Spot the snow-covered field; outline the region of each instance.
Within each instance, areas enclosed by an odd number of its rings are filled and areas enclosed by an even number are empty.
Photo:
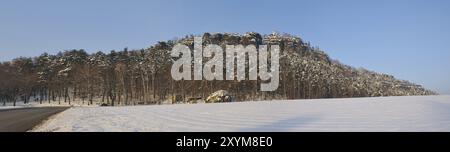
[[[210,104],[193,104],[142,106],[104,107],[74,107],[57,115],[32,131],[163,131],[274,131],[278,132],[289,131],[450,131],[450,96],[415,96],[413,97],[388,97],[366,98],[336,99],[298,100],[284,101],[268,101]]]

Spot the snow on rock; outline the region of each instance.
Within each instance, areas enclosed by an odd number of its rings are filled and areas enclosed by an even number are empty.
[[[209,103],[226,102],[231,102],[232,98],[230,94],[228,94],[230,93],[224,90],[220,90],[218,91],[217,91],[213,93],[209,96],[206,98],[206,102]]]
[[[198,104],[163,105],[155,106],[93,107],[75,107],[61,113],[33,131],[142,131],[274,131],[278,132],[289,131],[450,131],[450,96],[411,96],[409,97],[386,97],[364,98],[328,99],[302,100],[279,101],[240,102],[236,103]]]

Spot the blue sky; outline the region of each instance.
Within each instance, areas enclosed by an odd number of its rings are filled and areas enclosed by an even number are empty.
[[[266,34],[275,31],[284,32],[296,35],[327,52],[332,58],[355,67],[363,67],[374,71],[391,74],[398,78],[408,80],[444,94],[450,94],[450,0],[374,0],[370,1],[358,0],[294,0],[290,1],[284,0],[271,1],[265,0],[219,0],[213,1],[203,0],[181,1],[159,0],[153,1],[115,0],[79,0],[75,1],[45,0],[36,1],[28,0],[2,0],[0,7],[0,61],[7,61],[19,56],[36,56],[44,52],[54,53],[63,50],[84,48],[87,52],[118,50],[128,47],[132,49],[145,48],[159,40],[166,40],[190,34],[200,34],[204,32],[242,32],[253,31]]]

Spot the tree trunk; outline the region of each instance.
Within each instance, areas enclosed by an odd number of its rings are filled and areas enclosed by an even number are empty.
[[[142,102],[146,102],[146,88],[145,81],[144,72],[141,72],[141,76],[142,86],[142,98],[144,101]]]

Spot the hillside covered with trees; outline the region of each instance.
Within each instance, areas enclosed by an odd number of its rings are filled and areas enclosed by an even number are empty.
[[[178,43],[182,43],[193,48],[194,42],[194,35],[187,36],[181,39],[162,41],[148,48],[137,50],[131,50],[125,49],[118,51],[113,50],[107,53],[99,52],[90,54],[83,50],[68,50],[54,55],[45,53],[37,57],[22,57],[0,64],[0,101],[3,105],[7,102],[56,102],[54,103],[81,101],[86,104],[96,104],[103,103],[111,105],[159,104],[180,95],[182,101],[187,101],[191,98],[200,98],[204,99],[217,90],[228,90],[237,101],[255,100],[288,99],[334,98],[355,97],[397,96],[416,95],[431,95],[436,94],[418,85],[402,80],[395,79],[393,76],[374,72],[361,68],[350,67],[330,58],[327,54],[305,42],[298,37],[287,34],[274,34],[262,35],[252,32],[244,34],[216,33],[203,33],[203,45],[210,44],[217,44],[222,47],[239,44],[246,45],[277,44],[281,47],[280,60],[280,77],[279,88],[272,92],[259,92],[259,81],[212,81],[202,80],[190,81],[184,80],[176,81],[172,79],[170,71],[173,61],[170,52],[173,46]]]

